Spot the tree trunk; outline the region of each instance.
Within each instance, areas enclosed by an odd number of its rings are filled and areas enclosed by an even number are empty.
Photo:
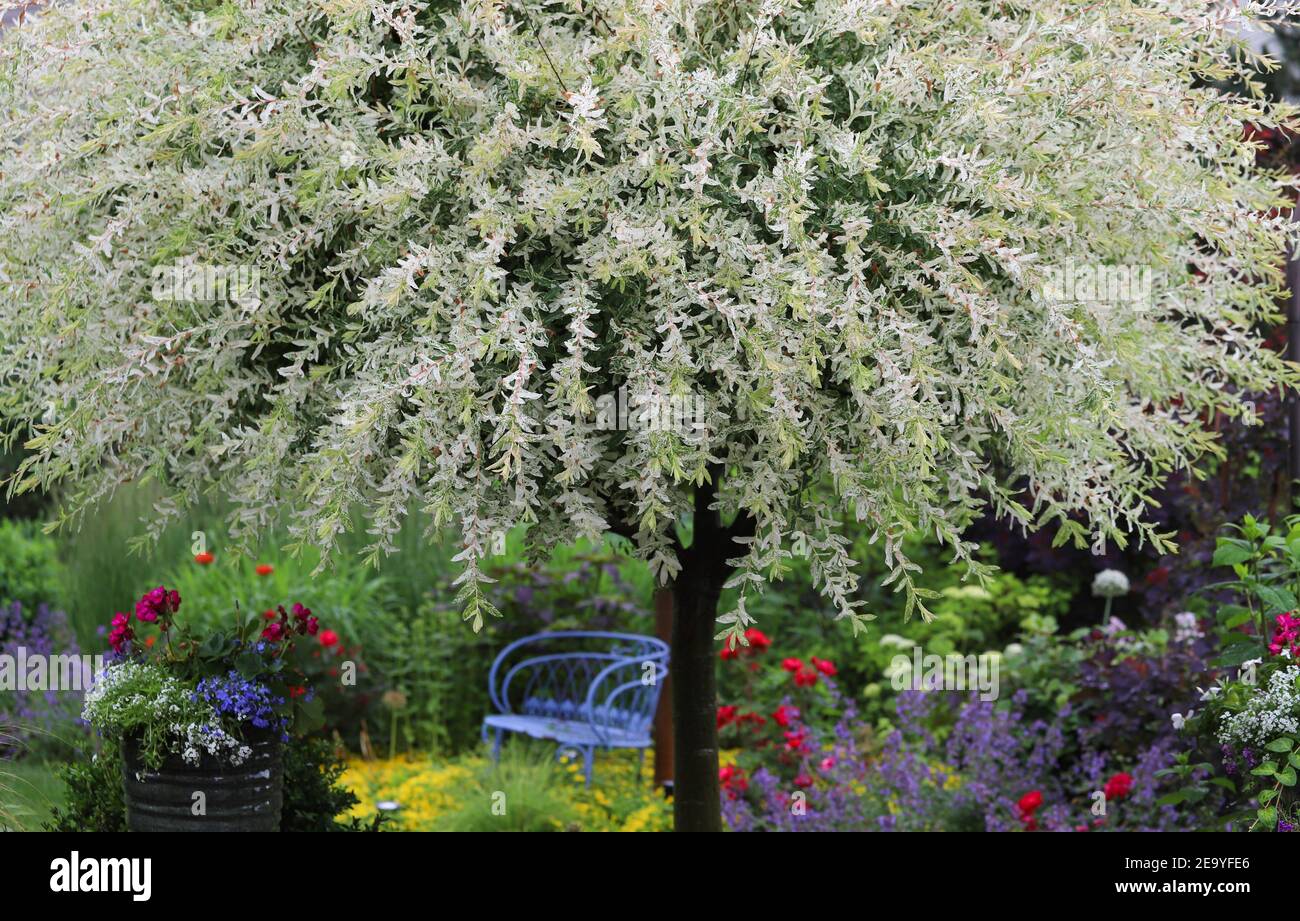
[[[655,786],[666,793],[671,793],[673,786],[674,762],[674,732],[672,714],[673,707],[671,673],[671,667],[665,680],[654,718],[654,753],[653,774]],[[662,587],[654,593],[655,621],[655,635],[668,644],[672,644],[673,602],[672,589]]]
[[[739,527],[723,528],[718,512],[711,508],[723,468],[711,467],[711,481],[696,488],[692,544],[679,554],[682,566],[673,584],[673,622],[670,669],[675,737],[674,768],[674,819],[676,831],[711,832],[722,831],[716,715],[717,698],[715,633],[718,602],[729,571],[726,561],[737,549],[731,538],[749,531],[747,518]]]
[[[722,831],[716,722],[716,685],[714,635],[718,601],[726,570],[680,573],[673,586],[674,611],[670,668],[675,736],[674,767],[674,822],[676,831],[711,832]]]

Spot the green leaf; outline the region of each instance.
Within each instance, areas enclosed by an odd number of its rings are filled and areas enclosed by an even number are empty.
[[[1285,589],[1274,586],[1261,585],[1256,590],[1255,594],[1267,607],[1266,613],[1274,613],[1290,611],[1300,606],[1294,594]]]
[[[1235,538],[1220,538],[1212,559],[1212,564],[1216,566],[1230,566],[1244,562],[1252,557],[1254,553],[1253,546],[1247,541]]]
[[[1291,752],[1294,746],[1294,741],[1286,737],[1281,737],[1270,742],[1264,747],[1268,751],[1278,753]]]

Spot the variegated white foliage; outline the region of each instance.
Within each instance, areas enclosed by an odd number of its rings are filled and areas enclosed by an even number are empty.
[[[1293,378],[1252,329],[1272,313],[1286,228],[1283,179],[1256,173],[1243,122],[1271,126],[1291,114],[1202,88],[1233,73],[1229,47],[1245,18],[1277,12],[1272,4],[1194,0],[446,0],[71,0],[5,33],[0,48],[0,323],[3,411],[36,449],[20,484],[66,485],[70,518],[127,481],[153,475],[170,490],[148,527],[155,533],[210,487],[234,500],[233,532],[249,542],[287,507],[302,541],[328,547],[361,510],[381,555],[412,506],[462,529],[466,617],[481,621],[480,565],[501,529],[526,522],[534,549],[621,529],[665,580],[679,569],[675,528],[710,469],[721,470],[719,508],[755,520],[731,583],[753,591],[801,551],[841,615],[859,622],[845,520],[873,531],[910,611],[921,598],[902,540],[916,530],[934,535],[971,564],[960,527],[986,502],[1014,525],[1059,528],[1060,538],[1095,547],[1128,534],[1165,544],[1142,515],[1152,488],[1214,445],[1197,422],[1208,410],[1240,411],[1239,393]],[[1067,302],[1042,295],[1051,273],[1068,263],[1153,267],[1159,280],[1150,305]],[[257,268],[259,296],[238,303],[154,300],[151,272],[180,260]],[[622,387],[635,399],[700,397],[707,410],[702,429],[610,431],[590,425],[594,398]],[[744,593],[724,632],[735,636],[748,624]]]

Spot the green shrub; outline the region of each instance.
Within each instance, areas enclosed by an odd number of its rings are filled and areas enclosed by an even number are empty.
[[[504,745],[499,762],[489,765],[466,784],[459,798],[461,807],[439,817],[435,823],[435,830],[459,832],[540,832],[565,830],[578,825],[579,816],[572,803],[564,794],[568,781],[554,761],[552,746],[531,746],[515,743]]]
[[[57,544],[52,537],[42,534],[37,523],[26,521],[0,520],[0,603],[20,602],[25,609],[34,609],[38,603],[58,604],[62,599],[64,571],[58,559]]]

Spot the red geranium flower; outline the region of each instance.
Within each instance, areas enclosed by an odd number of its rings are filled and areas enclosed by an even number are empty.
[[[210,565],[216,557],[210,552],[205,551],[194,555],[194,561],[200,565]]]

